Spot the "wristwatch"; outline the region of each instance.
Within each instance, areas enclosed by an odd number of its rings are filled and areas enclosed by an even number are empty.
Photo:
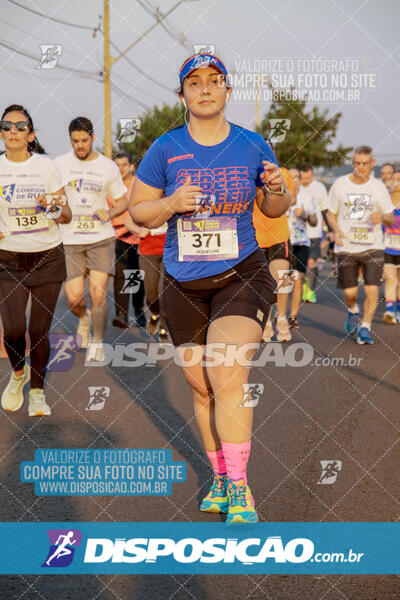
[[[285,196],[286,194],[286,190],[282,183],[279,191],[275,191],[270,188],[265,184],[264,183],[264,188],[268,194],[280,196]]]

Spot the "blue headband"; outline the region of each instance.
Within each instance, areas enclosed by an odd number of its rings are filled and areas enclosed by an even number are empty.
[[[196,54],[188,59],[181,68],[179,76],[180,80],[180,84],[182,84],[183,80],[193,71],[201,68],[214,67],[220,71],[224,76],[226,80],[228,76],[227,70],[225,66],[220,59],[215,56],[211,54]]]

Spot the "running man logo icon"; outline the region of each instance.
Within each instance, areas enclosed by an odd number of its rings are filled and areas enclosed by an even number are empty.
[[[144,270],[138,269],[137,270],[125,269],[123,271],[125,279],[124,286],[120,293],[135,294],[140,288],[141,282],[143,282],[145,273]]]
[[[194,44],[192,45],[194,53],[195,54],[210,54],[214,55],[215,53],[216,46],[213,44]]]
[[[204,229],[205,222],[204,220],[201,220],[193,222],[193,227],[199,229],[197,230],[203,231]]]
[[[320,478],[316,484],[325,484],[330,485],[336,482],[338,474],[342,469],[342,461],[336,460],[322,460],[320,461],[322,472]]]
[[[89,397],[89,402],[85,410],[103,410],[106,400],[110,397],[110,387],[106,386],[89,386],[88,388],[90,399]]]
[[[5,201],[10,203],[12,201],[15,187],[15,184],[10,184],[8,185],[4,185],[0,186],[0,198]]]
[[[275,288],[275,293],[291,293],[293,289],[294,283],[299,277],[299,272],[294,270],[284,270],[278,269],[277,272],[278,276],[278,280],[276,290]]]
[[[348,208],[347,212],[344,216],[344,218],[354,220],[362,220],[364,217],[367,208],[369,208],[371,203],[370,200],[371,200],[370,195],[366,194],[352,194],[348,193],[347,196],[348,200],[346,203],[347,208]]]
[[[70,370],[73,365],[76,351],[79,350],[81,341],[80,336],[75,334],[55,333],[49,334],[50,350],[49,360],[46,366],[46,371],[51,372],[62,372]]]
[[[79,178],[81,179],[77,179],[69,181],[67,185],[70,187],[78,193],[80,193],[82,186],[83,182],[83,178]]]
[[[39,63],[36,67],[38,69],[52,69],[56,67],[59,56],[61,56],[63,49],[62,45],[56,44],[45,44],[40,46],[42,56]]]
[[[141,120],[136,118],[132,119],[128,119],[120,118],[119,121],[120,130],[118,140],[123,143],[130,143],[134,141],[141,126]]]
[[[264,384],[258,383],[250,383],[252,384],[246,383],[248,384],[242,384],[243,392],[243,398],[241,402],[238,407],[253,407],[257,406],[260,398],[264,391]]]
[[[56,568],[69,566],[72,562],[74,557],[76,547],[81,546],[82,536],[82,531],[73,529],[69,530],[54,529],[52,530],[47,530],[50,542],[50,546],[48,554],[44,562],[41,566],[44,567],[54,567]]]
[[[269,119],[270,129],[270,133],[267,141],[274,143],[278,143],[284,141],[286,135],[290,128],[291,123],[291,119]]]

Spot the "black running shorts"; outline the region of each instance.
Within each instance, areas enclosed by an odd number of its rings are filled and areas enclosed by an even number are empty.
[[[338,281],[338,287],[344,289],[358,286],[358,281],[359,269],[361,269],[365,285],[372,285],[379,286],[382,276],[384,261],[384,250],[373,250],[360,253],[337,253]]]
[[[163,286],[163,305],[169,331],[174,344],[178,346],[185,343],[205,344],[208,326],[213,321],[221,317],[237,315],[249,317],[254,320],[264,329],[272,303],[276,301],[275,289],[276,283],[269,271],[263,251],[259,249],[231,269],[223,273],[211,277],[199,279],[187,282],[179,282],[165,271]]]
[[[400,266],[400,255],[388,254],[390,253],[385,252],[384,257],[384,263],[387,264],[391,265]]]
[[[293,265],[293,269],[301,273],[306,273],[307,265],[308,260],[310,252],[310,247],[308,246],[297,244],[299,245],[293,245],[292,248],[294,258]]]
[[[292,264],[293,258],[292,254],[292,250],[290,240],[275,244],[267,248],[263,248],[266,258],[269,263],[274,260],[281,259],[288,260],[290,264]]]
[[[0,249],[0,280],[9,280],[22,283],[28,287],[33,287],[51,283],[63,282],[66,278],[66,269],[64,249],[63,244],[59,245],[48,250],[36,252],[15,252]]]
[[[310,238],[310,251],[309,258],[316,260],[321,256],[321,238]]]

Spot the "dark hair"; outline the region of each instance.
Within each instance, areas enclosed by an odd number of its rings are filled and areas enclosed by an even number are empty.
[[[299,173],[300,172],[304,172],[313,171],[313,168],[311,164],[309,163],[303,163],[298,166]]]
[[[13,111],[22,112],[28,121],[32,133],[35,131],[32,119],[30,115],[26,109],[21,105],[14,104],[7,107],[4,111],[2,115],[1,120],[3,120],[6,114]],[[36,137],[32,142],[28,142],[27,149],[30,153],[46,154],[46,152],[39,142]]]
[[[126,152],[120,152],[115,155],[114,160],[121,158],[125,158],[128,159],[129,163],[132,164],[133,164],[133,162],[132,158],[130,154]]]
[[[69,132],[70,136],[73,131],[84,131],[91,135],[93,135],[93,125],[91,121],[85,117],[77,117],[70,122],[69,127]]]
[[[373,152],[371,147],[366,145],[362,145],[357,147],[356,147],[354,151],[354,154],[363,154],[372,155]]]
[[[394,174],[395,171],[396,173],[396,169],[394,164],[390,163],[385,163],[381,166],[381,170],[384,167],[388,166],[392,168]]]

